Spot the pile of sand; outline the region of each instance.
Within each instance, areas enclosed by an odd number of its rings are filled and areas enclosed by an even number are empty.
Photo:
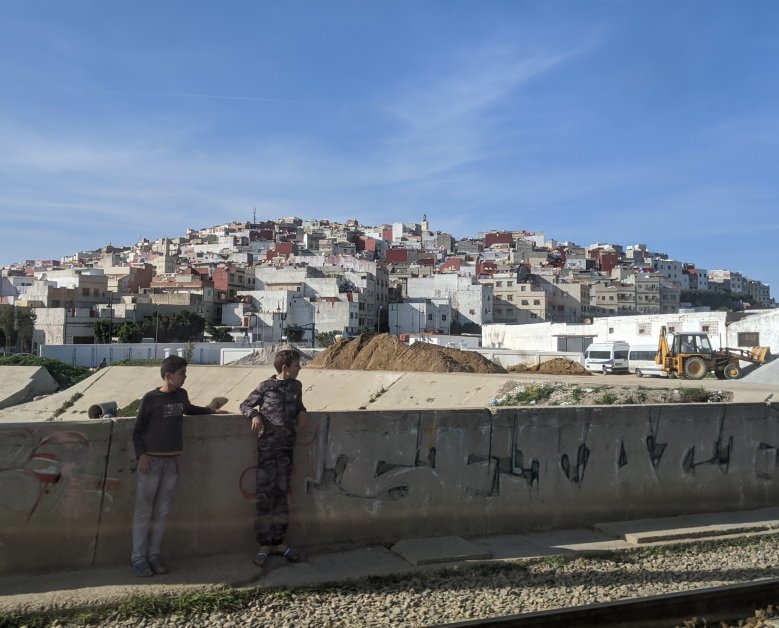
[[[563,358],[554,358],[537,365],[530,365],[520,364],[514,365],[508,368],[508,372],[534,372],[548,374],[573,375],[592,375],[580,363]]]
[[[314,358],[306,367],[334,369],[409,371],[420,372],[506,373],[505,369],[485,358],[478,353],[443,347],[422,342],[417,342],[409,346],[402,342],[395,336],[386,333],[370,335],[363,334],[351,340],[341,340]]]
[[[743,369],[743,378],[751,383],[766,384],[775,384],[779,383],[779,359],[775,358],[763,365],[749,365]]]

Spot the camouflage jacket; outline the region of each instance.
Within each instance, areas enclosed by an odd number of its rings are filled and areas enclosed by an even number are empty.
[[[262,429],[259,438],[280,440],[291,445],[294,441],[296,430],[296,422],[298,414],[306,409],[302,401],[302,385],[298,379],[288,379],[280,380],[275,375],[260,384],[240,405],[241,412],[250,419],[259,414],[262,422]]]

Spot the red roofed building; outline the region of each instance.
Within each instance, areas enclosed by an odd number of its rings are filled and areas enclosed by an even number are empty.
[[[460,272],[462,264],[462,260],[458,257],[451,257],[444,262],[438,269],[439,272]]]
[[[497,270],[497,266],[494,262],[488,261],[484,261],[486,262],[481,262],[476,265],[476,273],[478,277],[490,277],[494,275]]]
[[[266,260],[271,260],[276,257],[289,257],[296,254],[294,242],[277,242],[274,249],[267,251],[266,256]]]
[[[360,252],[364,251],[371,252],[376,252],[376,247],[377,241],[373,238],[366,236],[358,236],[355,240],[356,251]]]
[[[389,263],[402,263],[400,264],[408,263],[409,259],[409,251],[406,249],[387,249],[385,256],[385,261]]]
[[[514,240],[512,233],[506,232],[495,232],[486,234],[484,240],[484,245],[486,249],[496,244],[506,244],[510,245],[513,244]]]

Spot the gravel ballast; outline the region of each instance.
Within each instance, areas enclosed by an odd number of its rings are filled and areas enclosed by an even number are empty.
[[[229,609],[200,613],[178,610],[177,614],[153,617],[117,616],[91,623],[75,622],[64,617],[44,625],[57,626],[197,626],[212,627],[255,626],[287,628],[298,627],[351,627],[392,626],[408,628],[594,603],[751,581],[756,579],[779,576],[779,536],[772,534],[720,541],[657,547],[590,557],[536,559],[461,565],[440,571],[421,571],[410,575],[368,578],[312,588],[279,591],[255,590]]]

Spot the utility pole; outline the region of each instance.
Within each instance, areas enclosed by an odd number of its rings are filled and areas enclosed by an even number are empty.
[[[112,305],[113,301],[113,296],[109,293],[108,301],[109,317],[110,315],[109,322],[109,341],[108,345],[112,343],[112,336],[113,314],[113,309]]]

